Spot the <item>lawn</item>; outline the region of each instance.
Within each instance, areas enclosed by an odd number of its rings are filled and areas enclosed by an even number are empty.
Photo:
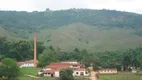
[[[127,73],[122,72],[122,73],[111,75],[100,75],[100,79],[98,80],[142,80],[142,75],[137,75],[129,73],[125,74]],[[34,75],[35,76],[40,69],[41,68],[21,68],[20,71],[21,75],[17,78],[20,80],[59,80],[56,78],[44,78],[42,77],[38,78],[34,78],[27,76],[30,75]],[[81,77],[83,78],[75,78],[75,80],[90,80],[85,78]]]
[[[20,68],[20,72],[21,74],[25,74],[34,75],[35,76],[40,69],[41,68]]]
[[[20,80],[60,80],[57,78],[46,78],[42,77],[38,78],[33,78],[26,75],[21,75],[17,78]],[[75,78],[75,80],[88,80],[90,79],[84,78]]]
[[[55,78],[33,78],[26,75],[21,75],[17,78],[20,80],[58,80]]]
[[[141,75],[129,74],[117,74],[115,75],[100,75],[100,79],[98,80],[142,80],[142,75],[140,76]]]
[[[40,69],[41,68],[20,68],[20,73],[21,73],[18,78],[20,80],[60,80],[56,78],[46,78],[42,77],[36,78],[30,77],[27,75],[31,75],[35,76]],[[75,80],[90,80],[85,78],[81,77],[83,78],[75,78]]]

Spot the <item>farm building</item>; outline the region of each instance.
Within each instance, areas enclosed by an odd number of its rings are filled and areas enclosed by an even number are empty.
[[[68,68],[71,68],[73,71],[73,76],[89,76],[89,75],[88,71],[84,68],[83,69],[79,63],[76,63],[72,62],[74,63],[70,62],[62,62],[60,63],[51,63],[50,65],[46,66],[40,71],[39,70],[38,75],[43,74],[45,78],[46,77],[60,77],[59,73],[60,71],[60,70]]]
[[[34,67],[34,60],[30,60],[30,61],[21,62],[17,62],[17,63],[20,68],[27,67]],[[37,60],[37,62],[38,62],[38,61]]]
[[[100,74],[116,74],[118,72],[116,68],[101,68],[103,69],[99,69],[98,72]]]

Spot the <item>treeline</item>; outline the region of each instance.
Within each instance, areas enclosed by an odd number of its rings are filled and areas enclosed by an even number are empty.
[[[110,51],[102,52],[97,52],[91,53],[85,49],[81,50],[77,48],[73,49],[75,50],[71,52],[63,52],[60,48],[56,48],[56,49],[51,46],[49,47],[45,47],[42,42],[37,42],[37,54],[39,62],[38,66],[41,67],[45,66],[53,62],[58,62],[68,60],[76,60],[82,63],[87,67],[91,65],[93,65],[95,70],[96,69],[101,67],[106,68],[118,68],[120,71],[123,67],[124,70],[129,70],[133,68],[134,69],[138,69],[142,68],[142,46],[138,47],[134,49],[129,49],[124,51],[120,51],[108,52]],[[8,57],[14,59],[18,61],[22,61],[29,60],[33,59],[33,41],[25,41],[23,40],[15,42],[11,42],[6,40],[6,38],[0,38],[0,60],[1,60]]]
[[[0,22],[1,26],[2,26],[9,31],[19,35],[23,36],[27,34],[28,35],[27,33],[31,33],[37,31],[38,31],[45,28],[55,28],[66,25],[74,23],[82,23],[94,26],[99,26],[116,27],[124,27],[137,28],[141,28],[142,22],[142,15],[133,13],[123,12],[112,10],[104,10],[106,9],[100,10],[80,9],[75,9],[63,10],[53,11],[48,9],[47,11],[40,12],[36,11],[30,12],[20,11],[22,12],[12,11],[0,11]]]
[[[33,48],[34,50],[33,45],[33,41],[27,41],[23,40],[17,41],[13,42],[15,41],[11,42],[7,40],[6,39],[5,37],[1,37],[0,40],[0,62],[3,58],[8,57],[14,59],[18,61],[23,61],[33,59]],[[43,50],[46,48],[42,45],[44,44],[40,42],[37,42],[37,54],[38,52],[37,56],[38,55],[43,52]]]
[[[103,52],[99,52],[89,53],[86,49],[80,50],[77,48],[75,48],[73,52],[62,52],[60,48],[59,48],[55,50],[52,46],[44,50],[42,54],[40,54],[38,58],[39,62],[38,66],[41,67],[45,66],[53,62],[56,62],[68,60],[76,60],[84,64],[85,64],[86,67],[88,67],[92,65],[93,65],[93,66],[95,70],[99,68],[117,68],[119,70],[123,70],[128,71],[132,69],[142,69],[142,46],[138,47],[134,49],[129,49],[124,51],[120,51],[110,52],[109,51]]]

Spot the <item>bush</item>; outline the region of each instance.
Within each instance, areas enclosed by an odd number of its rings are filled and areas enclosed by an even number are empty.
[[[73,70],[69,68],[67,69],[62,69],[60,72],[60,80],[74,80],[73,74]]]

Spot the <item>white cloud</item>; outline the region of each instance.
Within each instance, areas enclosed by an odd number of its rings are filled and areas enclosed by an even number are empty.
[[[124,11],[133,12],[142,13],[142,4],[141,6],[142,0],[0,0],[0,9],[3,10],[16,10],[20,11],[21,10],[32,11],[36,10],[41,11],[46,10],[44,9],[49,8],[53,10],[65,9],[74,8],[83,8],[100,9],[112,9]]]

